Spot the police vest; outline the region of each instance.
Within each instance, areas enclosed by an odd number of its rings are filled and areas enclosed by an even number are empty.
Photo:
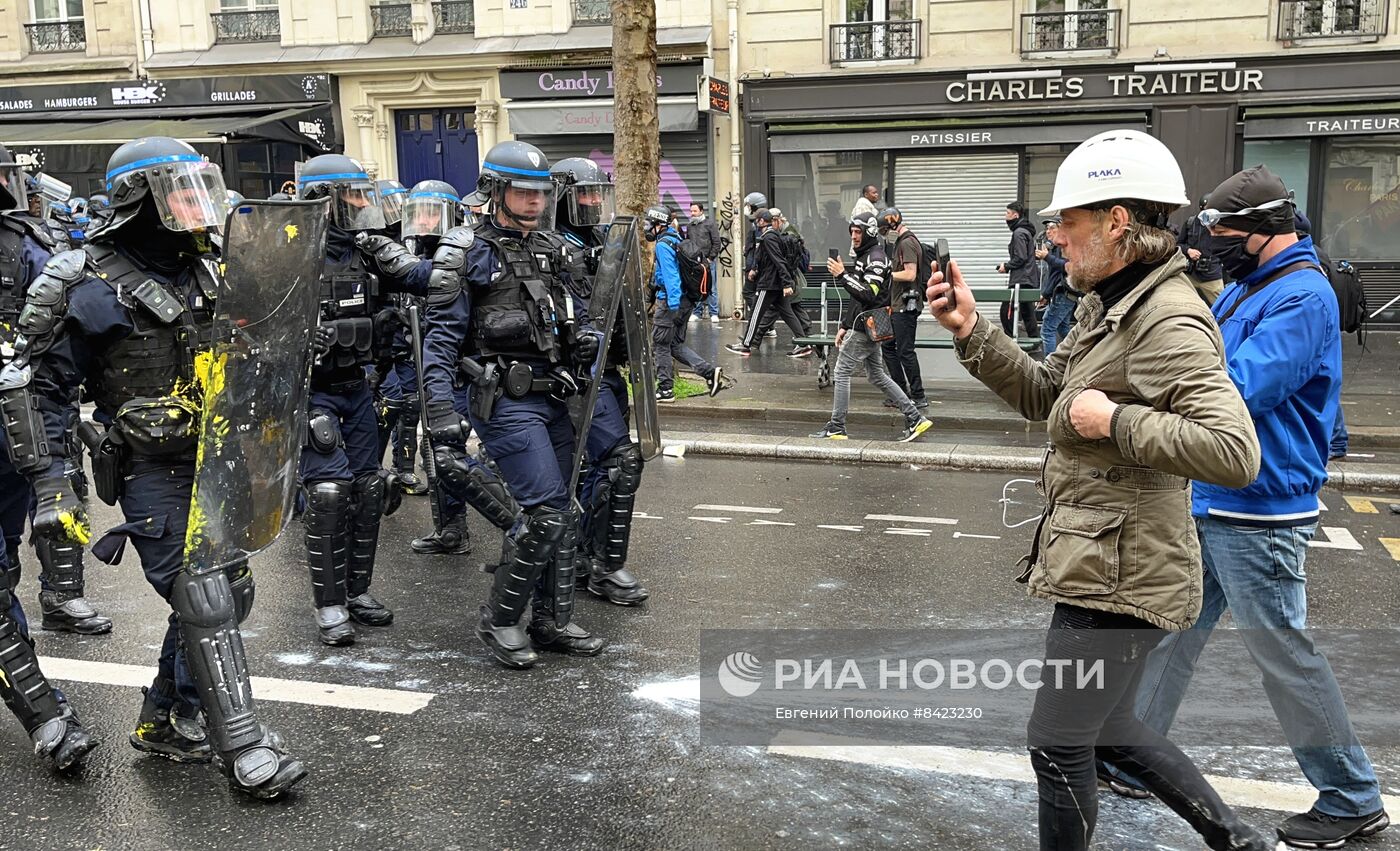
[[[554,364],[564,360],[561,336],[569,322],[572,300],[559,275],[560,247],[541,234],[531,232],[524,240],[504,234],[483,222],[474,229],[476,237],[492,245],[501,268],[487,286],[478,288],[473,293],[471,332],[467,340],[468,354],[480,357],[501,357],[537,360],[543,358]]]
[[[365,366],[374,362],[374,318],[378,293],[378,278],[369,269],[360,250],[351,249],[346,257],[340,260],[327,259],[322,273],[320,296],[320,324],[333,328],[335,337],[330,349],[319,361],[315,371],[321,374]]]
[[[0,327],[6,342],[13,343],[13,330],[24,303],[28,271],[23,264],[23,250],[27,238],[33,238],[33,233],[24,223],[8,215],[0,215]]]
[[[199,404],[199,396],[184,389],[194,387],[194,356],[198,351],[211,349],[215,338],[214,306],[220,274],[212,254],[198,259],[172,286],[158,283],[104,241],[83,246],[97,275],[116,291],[119,302],[127,309],[134,331],[108,349],[100,370],[88,387],[98,406],[111,415],[130,401],[182,395]],[[180,282],[191,277],[195,280],[182,289]]]

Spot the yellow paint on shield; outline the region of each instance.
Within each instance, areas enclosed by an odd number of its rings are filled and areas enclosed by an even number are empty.
[[[1379,542],[1386,548],[1391,556],[1395,561],[1400,562],[1400,538],[1378,538]]]
[[[293,224],[289,224],[284,227],[284,230],[287,236],[287,241],[289,244],[299,236],[299,230],[297,226]]]
[[[85,545],[89,543],[91,539],[90,532],[86,524],[79,522],[71,512],[60,512],[59,519],[68,538],[80,544]]]
[[[1360,497],[1346,496],[1345,499],[1352,510],[1357,513],[1370,514],[1375,514],[1379,513],[1377,508],[1371,500]]]

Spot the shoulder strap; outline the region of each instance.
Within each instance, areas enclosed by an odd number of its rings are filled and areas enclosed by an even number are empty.
[[[1316,264],[1310,261],[1302,260],[1288,265],[1278,270],[1263,280],[1249,286],[1224,315],[1219,318],[1218,324],[1223,325],[1239,308],[1246,300],[1270,284],[1279,279],[1294,272],[1309,268],[1315,269],[1326,277],[1325,272]]]

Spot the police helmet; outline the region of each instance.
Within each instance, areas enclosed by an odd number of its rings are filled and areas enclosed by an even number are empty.
[[[879,223],[875,214],[867,212],[858,213],[851,217],[849,224],[851,229],[859,228],[864,236],[873,238],[878,236],[880,232]]]
[[[106,181],[113,216],[93,231],[93,237],[116,230],[135,217],[148,197],[152,200],[162,225],[170,231],[185,232],[216,228],[225,224],[228,208],[227,190],[220,169],[186,143],[169,137],[144,137],[123,144],[112,155],[107,166]]]
[[[76,197],[70,200],[69,205],[70,212],[73,223],[81,228],[87,227],[91,220],[89,213],[89,203],[88,199],[81,197]]]
[[[0,144],[0,210],[28,210],[28,205],[25,174],[22,167],[5,145]]]
[[[440,237],[459,224],[460,214],[460,201],[456,189],[451,184],[438,180],[426,180],[418,183],[408,192],[402,215],[402,236],[407,237]]]
[[[898,208],[892,206],[886,208],[879,213],[878,218],[878,227],[881,234],[896,230],[902,225],[902,214]]]
[[[358,161],[341,154],[324,154],[312,158],[303,165],[297,181],[298,198],[302,200],[324,198],[332,199],[331,211],[332,223],[344,231],[364,231],[384,229],[387,225],[376,185]]]
[[[381,179],[376,181],[376,187],[379,193],[380,202],[387,225],[393,225],[399,223],[403,216],[403,209],[407,199],[408,191],[399,181],[392,179]]]
[[[556,182],[550,173],[548,158],[536,147],[524,142],[513,140],[496,144],[486,153],[478,182],[478,192],[490,200],[491,211],[498,223],[508,228],[529,231],[550,231],[554,226]]]
[[[610,177],[594,160],[580,157],[569,157],[561,160],[552,167],[551,172],[561,186],[560,211],[565,221],[577,227],[588,227],[610,222],[615,212],[615,200],[614,187]]]
[[[752,192],[744,197],[744,211],[745,217],[752,217],[761,210],[765,210],[769,208],[769,204],[765,194],[758,192]]]
[[[110,206],[110,200],[106,194],[98,193],[92,195],[89,199],[89,215],[95,215],[109,208]]]

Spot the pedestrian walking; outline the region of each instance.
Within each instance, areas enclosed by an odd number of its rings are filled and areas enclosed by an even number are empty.
[[[1032,296],[1040,289],[1039,272],[1034,256],[1035,238],[1035,228],[1028,216],[1025,204],[1020,201],[1014,201],[1006,206],[1005,220],[1012,234],[1008,249],[1008,260],[998,266],[997,272],[1009,275],[1008,287],[1019,294],[1020,308],[1020,318],[1028,337],[1035,338],[1039,337]],[[1000,320],[1004,332],[1009,336],[1014,336],[1013,322],[1016,311],[1015,300],[1009,300],[1001,306]]]
[[[924,302],[924,285],[931,271],[923,261],[923,247],[916,235],[906,226],[899,208],[888,207],[879,214],[878,222],[882,237],[893,244],[889,298],[894,338],[883,343],[884,360],[894,381],[919,409],[926,409],[930,404],[926,396],[916,349],[917,324]]]
[[[1053,353],[1059,342],[1068,336],[1074,311],[1077,304],[1075,291],[1069,286],[1065,271],[1066,263],[1061,250],[1054,242],[1059,225],[1058,221],[1052,220],[1047,223],[1047,243],[1036,249],[1035,257],[1045,264],[1045,274],[1041,288],[1041,299],[1037,306],[1045,310],[1041,328],[1041,336],[1046,358]]]
[[[716,223],[705,216],[704,208],[699,202],[689,205],[689,225],[685,239],[694,243],[700,255],[709,268],[709,279],[711,283],[707,297],[703,302],[696,304],[690,318],[696,321],[704,320],[707,310],[711,322],[715,324],[719,323],[718,289],[713,284],[717,279],[717,261],[723,246],[723,241]]]
[[[705,379],[712,397],[729,385],[721,369],[709,363],[685,344],[687,319],[694,302],[686,292],[678,254],[682,241],[671,223],[671,216],[664,207],[654,206],[645,212],[643,234],[648,241],[656,243],[653,285],[657,297],[653,315],[652,337],[658,384],[655,400],[660,403],[674,402],[674,361],[679,360]]]
[[[755,301],[739,343],[725,345],[727,350],[747,357],[758,342],[765,312],[773,305],[796,338],[804,335],[805,330],[786,299],[795,292],[790,263],[780,234],[774,226],[775,218],[770,208],[759,211],[755,217],[755,226],[759,234],[753,251],[754,263],[751,273],[755,288]]]

